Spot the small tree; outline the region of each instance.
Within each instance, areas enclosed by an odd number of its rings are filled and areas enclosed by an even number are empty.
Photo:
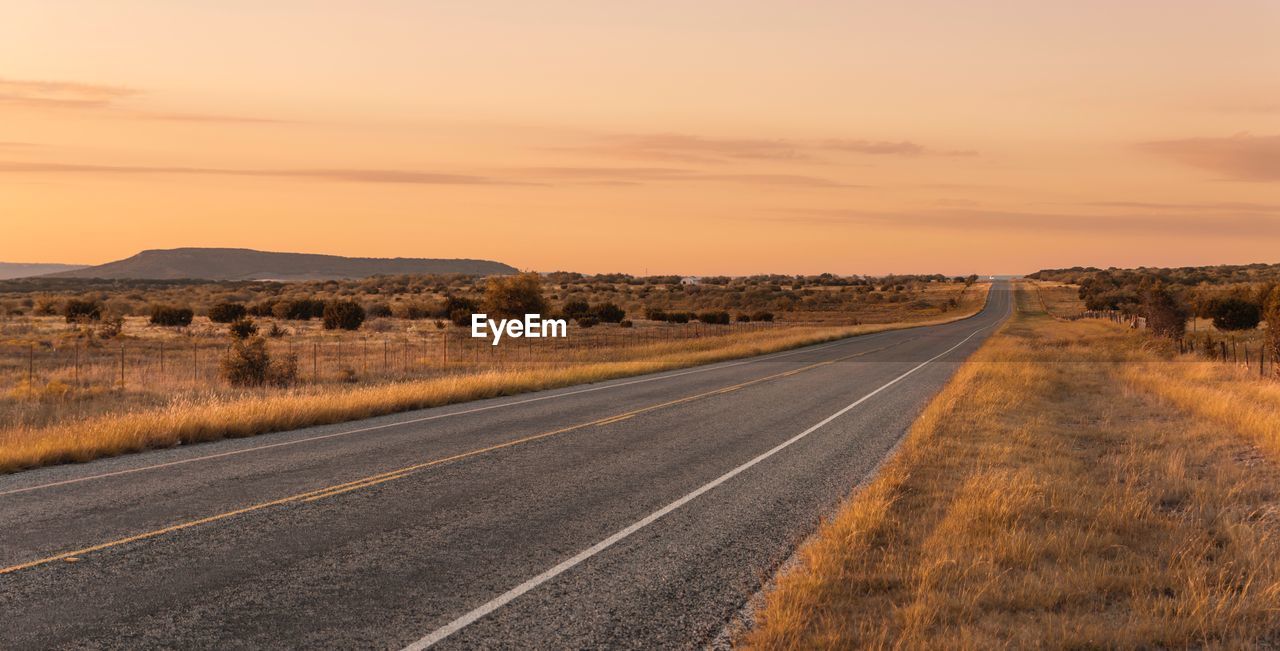
[[[1188,313],[1176,300],[1170,292],[1161,285],[1155,285],[1146,291],[1143,298],[1142,310],[1147,320],[1147,326],[1151,333],[1157,336],[1175,339],[1181,339],[1185,333]]]
[[[150,324],[168,327],[185,327],[190,325],[194,316],[193,310],[189,308],[161,305],[155,305],[151,307]]]
[[[67,323],[71,323],[87,321],[97,321],[101,319],[102,311],[102,307],[99,302],[90,300],[70,299],[64,304],[63,313]]]
[[[1258,304],[1244,299],[1231,297],[1209,301],[1205,311],[1205,316],[1212,318],[1215,328],[1224,331],[1232,331],[1251,330],[1257,327],[1262,318],[1262,311]]]
[[[591,308],[587,302],[583,300],[570,300],[565,303],[562,308],[562,313],[567,318],[574,319],[591,314]]]
[[[1266,322],[1265,343],[1273,368],[1280,369],[1280,285],[1272,289],[1264,304],[1264,317]]]
[[[248,339],[258,333],[258,328],[252,319],[246,318],[241,318],[231,323],[229,327],[229,332],[233,338],[240,340]]]
[[[323,313],[323,325],[325,329],[331,330],[335,329],[354,330],[359,329],[365,318],[365,311],[358,303],[351,301],[336,301],[326,304]]]
[[[297,368],[296,356],[288,355],[281,359],[273,361],[263,338],[253,337],[249,339],[237,340],[221,361],[222,376],[233,386],[255,387],[270,383],[279,386],[286,386],[296,380]]]
[[[547,312],[547,303],[542,294],[541,279],[537,273],[528,272],[510,276],[492,276],[487,280],[483,304],[484,311],[491,316],[510,318],[518,318],[528,314],[541,314]]]
[[[232,323],[245,317],[248,311],[245,305],[239,303],[227,302],[214,305],[209,309],[207,315],[210,320],[215,323]]]
[[[590,311],[590,315],[605,323],[617,323],[622,321],[625,317],[625,311],[614,303],[610,302],[605,302],[592,307]]]

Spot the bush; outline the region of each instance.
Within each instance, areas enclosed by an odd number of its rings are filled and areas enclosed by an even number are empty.
[[[565,303],[562,308],[562,313],[566,318],[575,319],[591,314],[591,308],[587,302],[582,300],[570,300]]]
[[[381,302],[377,302],[369,305],[366,309],[367,316],[370,318],[385,318],[394,316],[391,308],[387,303]]]
[[[297,299],[299,300],[283,301],[275,303],[272,309],[272,314],[278,318],[293,320],[308,320],[322,317],[325,309],[325,303],[321,301],[312,299]]]
[[[664,310],[657,308],[646,308],[645,313],[645,318],[649,320],[658,321],[668,321],[668,315]]]
[[[667,314],[667,320],[672,323],[685,324],[691,320],[692,316],[689,312],[673,312]]]
[[[351,301],[335,301],[327,304],[323,312],[323,327],[329,330],[340,329],[352,331],[359,329],[365,318],[365,311],[358,303]]]
[[[1155,286],[1145,292],[1142,308],[1147,321],[1147,326],[1150,332],[1155,336],[1179,339],[1185,334],[1185,327],[1188,314],[1177,302],[1170,292],[1161,286]]]
[[[160,305],[156,305],[151,307],[150,320],[150,324],[168,327],[185,327],[190,325],[194,316],[193,310],[189,308],[183,308],[172,306]]]
[[[446,295],[443,308],[444,314],[456,325],[465,327],[470,325],[471,316],[477,311],[478,307],[475,301],[464,297]]]
[[[1264,304],[1264,315],[1267,325],[1265,333],[1267,350],[1270,354],[1272,369],[1280,369],[1280,330],[1280,285],[1272,289]]]
[[[468,327],[471,325],[472,311],[459,308],[461,309],[456,309],[450,313],[449,318],[451,322],[460,327]]]
[[[428,318],[434,315],[428,306],[421,303],[407,303],[397,306],[399,317],[409,320],[418,320]]]
[[[258,333],[258,328],[251,318],[241,318],[231,323],[229,327],[229,332],[234,339],[246,339],[255,335]],[[273,329],[278,328],[273,323]]]
[[[271,328],[267,331],[267,336],[273,338],[281,338],[291,333],[285,329],[281,328],[277,323],[272,323]]]
[[[730,324],[730,316],[728,312],[724,311],[706,311],[698,314],[697,317],[700,322],[707,324]]]
[[[735,316],[735,321],[742,323],[750,322],[751,318],[748,314],[740,313]]]
[[[589,328],[598,324],[599,320],[592,316],[583,316],[576,319],[576,323],[582,328]]]
[[[243,340],[237,340],[221,361],[221,372],[224,379],[234,386],[254,387],[269,384],[280,386],[286,386],[296,380],[297,370],[296,356],[288,355],[284,359],[273,362],[267,348],[265,340],[259,336]]]
[[[542,294],[541,279],[537,273],[529,272],[510,276],[493,276],[487,279],[483,304],[484,310],[490,317],[519,318],[527,314],[544,314],[547,310],[547,303]]]
[[[210,320],[215,323],[233,323],[247,316],[248,311],[245,305],[238,303],[224,302],[212,306],[208,311],[207,315]]]
[[[90,321],[97,321],[101,319],[102,311],[102,307],[100,303],[96,301],[88,300],[70,299],[65,304],[63,308],[63,314],[67,323]]]
[[[1210,301],[1205,310],[1206,315],[1212,318],[1214,327],[1223,331],[1230,331],[1251,330],[1257,327],[1262,317],[1262,311],[1258,304],[1239,298],[1225,298]]]
[[[606,302],[592,307],[589,314],[601,322],[610,323],[617,323],[621,321],[625,318],[625,311],[614,303],[610,302]]]
[[[765,311],[760,311],[752,314],[750,318],[754,321],[772,322],[774,320],[774,316],[771,312]]]
[[[633,328],[633,321],[626,319],[624,319],[618,323],[619,327],[624,328]]]

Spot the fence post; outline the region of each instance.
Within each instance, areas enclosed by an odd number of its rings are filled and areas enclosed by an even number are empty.
[[[122,391],[125,387],[125,347],[122,341],[120,348],[120,384]]]

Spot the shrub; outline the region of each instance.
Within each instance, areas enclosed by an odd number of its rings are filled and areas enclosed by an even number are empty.
[[[610,302],[605,302],[592,307],[590,311],[590,315],[596,318],[601,322],[610,323],[617,323],[621,321],[625,318],[625,311],[614,303]]]
[[[730,316],[728,312],[724,311],[706,311],[698,314],[697,317],[700,322],[707,324],[728,324],[730,321]]]
[[[101,319],[102,311],[102,307],[99,302],[90,300],[70,299],[65,304],[63,308],[63,314],[67,323],[90,321],[96,321]]]
[[[449,316],[451,322],[460,327],[466,327],[470,326],[473,313],[471,310],[461,309],[455,309]]]
[[[1183,337],[1188,314],[1177,302],[1170,292],[1162,286],[1154,286],[1145,292],[1142,308],[1147,321],[1147,326],[1150,332],[1155,336],[1179,339]]]
[[[689,312],[673,312],[667,314],[667,320],[674,323],[685,324],[691,320],[692,316]]]
[[[229,327],[229,332],[234,339],[246,339],[255,335],[258,333],[258,328],[251,318],[241,318],[231,323]],[[278,328],[273,323],[273,329]]]
[[[323,312],[323,327],[329,330],[340,329],[352,331],[359,329],[365,318],[365,311],[358,303],[351,301],[336,301],[328,303]]]
[[[385,302],[377,302],[369,305],[366,309],[367,316],[371,318],[385,318],[393,316],[392,308]]]
[[[618,323],[619,327],[624,328],[633,328],[633,322],[628,319],[623,319]]]
[[[574,319],[591,314],[591,308],[587,302],[582,300],[570,300],[565,303],[562,308],[563,315],[567,318]]]
[[[455,325],[462,326],[466,326],[470,324],[471,315],[477,311],[478,307],[475,301],[468,298],[450,295],[446,295],[443,308],[444,313]]]
[[[1280,330],[1280,285],[1272,289],[1264,304],[1265,308],[1264,315],[1267,325],[1265,333],[1267,350],[1270,354],[1272,369],[1280,369]]]
[[[599,320],[592,316],[583,316],[576,319],[576,323],[582,328],[589,328],[598,324]]]
[[[773,313],[766,311],[759,311],[751,314],[751,320],[756,321],[771,322],[775,319]]]
[[[541,314],[547,312],[547,303],[542,294],[541,279],[537,273],[528,272],[510,276],[493,276],[487,279],[483,305],[486,313],[493,317],[518,318],[528,314]]]
[[[418,320],[428,318],[433,315],[432,311],[426,304],[416,303],[408,303],[397,306],[400,318],[411,320]]]
[[[321,301],[312,299],[300,299],[294,300],[277,302],[272,309],[272,314],[278,318],[293,320],[308,320],[322,317],[325,309],[325,303]]]
[[[273,338],[281,338],[291,333],[285,329],[281,328],[277,323],[272,323],[271,328],[267,331],[267,336]]]
[[[1259,305],[1250,301],[1238,298],[1225,298],[1210,301],[1205,310],[1206,315],[1212,318],[1215,328],[1225,331],[1251,330],[1257,327],[1262,317],[1262,312]]]
[[[747,314],[743,313],[738,313],[735,318],[737,322],[741,322],[743,323],[751,321],[751,317]]]
[[[283,386],[290,384],[296,379],[297,369],[296,356],[288,355],[274,363],[267,349],[265,340],[259,336],[243,340],[237,340],[221,361],[222,377],[235,386],[253,387],[268,384]]]
[[[248,312],[246,306],[240,303],[224,302],[212,306],[208,311],[207,315],[210,320],[215,323],[232,323],[244,318]]]
[[[645,318],[649,320],[658,321],[668,321],[668,315],[664,310],[657,308],[646,308],[645,313]]]
[[[190,325],[194,316],[193,311],[189,308],[183,308],[174,306],[160,305],[155,305],[151,307],[150,316],[150,324],[155,325],[169,327],[185,327]]]

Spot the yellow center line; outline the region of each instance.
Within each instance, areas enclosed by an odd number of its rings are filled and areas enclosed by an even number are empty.
[[[313,501],[380,484],[403,477],[420,470],[590,427],[602,426],[628,419],[640,414],[735,391],[757,384],[786,377],[849,359],[877,352],[899,345],[904,341],[740,383],[693,395],[635,409],[630,411],[513,440],[415,464],[342,483],[291,495],[193,520],[18,564],[0,568],[0,576],[59,561],[64,561],[106,549],[144,540],[253,512],[287,504]]]

